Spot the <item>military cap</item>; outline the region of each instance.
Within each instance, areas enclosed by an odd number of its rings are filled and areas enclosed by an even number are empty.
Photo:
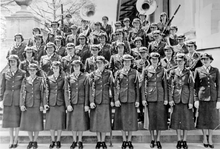
[[[186,58],[186,57],[184,53],[177,53],[176,56],[176,60],[184,60],[185,62]]]
[[[144,53],[149,51],[148,48],[144,47],[140,47],[139,50],[140,53]]]
[[[152,52],[151,54],[150,52],[150,58],[160,58],[160,54],[156,52]]]
[[[213,61],[214,59],[211,54],[205,53],[204,52],[201,56],[201,59],[208,58]]]
[[[102,61],[103,63],[107,63],[107,62],[104,56],[97,56],[96,62]]]
[[[134,42],[139,41],[140,41],[144,40],[140,37],[136,37],[134,40]]]
[[[130,60],[130,61],[134,60],[134,57],[128,54],[124,54],[123,57],[124,62],[126,60]]]
[[[75,48],[75,44],[73,43],[68,43],[66,47],[67,49],[70,48]]]

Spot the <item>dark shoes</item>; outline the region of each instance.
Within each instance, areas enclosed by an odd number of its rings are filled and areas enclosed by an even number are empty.
[[[126,149],[127,145],[127,142],[125,141],[123,141],[121,148],[122,149]]]
[[[103,143],[101,145],[103,149],[107,149],[107,146],[105,142],[101,142]]]
[[[38,146],[37,142],[32,142],[32,145],[33,149],[37,149],[38,147]]]
[[[176,147],[177,149],[181,149],[182,145],[182,141],[178,141]]]
[[[51,149],[55,147],[55,141],[52,141],[50,145],[49,144],[49,149]]]
[[[75,148],[77,145],[76,141],[75,143],[74,141],[70,147],[70,149],[75,149]]]
[[[29,142],[28,147],[27,145],[27,149],[31,149],[33,145],[33,142]]]
[[[162,146],[159,140],[158,142],[157,140],[156,144],[158,149],[162,149]]]
[[[133,149],[134,148],[131,141],[129,141],[128,140],[127,145],[129,148],[129,149]]]
[[[188,146],[186,141],[182,141],[182,145],[183,149],[188,149]]]
[[[56,142],[56,147],[57,149],[61,148],[61,142],[59,141]]]
[[[18,144],[18,140],[15,145],[14,143],[12,146],[12,148],[17,148]]]
[[[83,149],[83,143],[82,142],[78,142],[78,149]]]
[[[155,141],[153,139],[150,144],[150,147],[153,148],[155,147]]]
[[[101,142],[97,142],[95,149],[100,149],[102,145],[102,143]]]

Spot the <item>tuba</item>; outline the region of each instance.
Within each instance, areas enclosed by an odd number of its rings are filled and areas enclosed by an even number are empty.
[[[80,9],[80,14],[81,18],[88,21],[93,20],[94,17],[96,13],[96,8],[97,10],[95,2],[91,0],[88,0],[86,4]]]
[[[149,15],[151,14],[156,10],[157,6],[156,0],[137,0],[136,4],[136,8],[137,10],[140,14]]]

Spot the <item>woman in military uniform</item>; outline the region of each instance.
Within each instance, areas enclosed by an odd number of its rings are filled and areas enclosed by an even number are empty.
[[[63,37],[61,36],[56,36],[55,38],[56,52],[56,53],[62,57],[66,56],[66,49],[64,44],[62,44],[62,41]]]
[[[86,59],[85,66],[85,72],[90,73],[96,70],[97,69],[96,62],[98,55],[98,54],[100,50],[100,46],[96,45],[92,45],[91,47],[90,45],[91,49],[92,56]]]
[[[75,43],[73,44],[78,45],[78,40],[77,42],[78,36],[78,32],[77,34],[78,28],[76,25],[72,25],[70,28],[71,30],[71,34],[69,34],[66,38],[66,44],[71,43]]]
[[[23,78],[25,77],[25,72],[20,69],[19,68],[19,62],[20,64],[19,57],[16,55],[10,55],[8,58],[8,62],[9,68],[7,71],[2,74],[2,77],[0,89],[0,101],[3,101],[3,112],[2,127],[5,128],[9,128],[10,137],[9,148],[16,148],[18,143],[18,138],[20,123],[21,113],[19,105],[20,101],[20,90]],[[14,137],[14,133],[15,131],[15,135]]]
[[[174,55],[174,52],[173,47],[169,46],[166,46],[164,49],[165,57],[160,60],[162,61],[160,61],[163,68],[165,69],[165,74],[166,72],[168,79],[169,77],[169,75],[171,70],[176,68],[177,67]]]
[[[45,89],[44,82],[43,78],[36,75],[38,70],[38,65],[36,64],[30,64],[28,68],[28,69],[30,76],[26,78],[23,79],[21,88],[20,97],[20,107],[22,112],[21,119],[20,129],[24,131],[28,131],[28,134],[30,141],[27,147],[29,149],[33,147],[33,149],[34,149],[38,148],[37,139],[38,139],[39,131],[43,131],[43,101],[45,97],[44,91]]]
[[[118,42],[117,45],[116,50],[117,48],[117,54],[112,55],[110,59],[110,62],[109,67],[112,72],[114,77],[115,77],[115,75],[116,71],[120,70],[123,66],[122,61],[124,53],[125,48],[125,44],[122,42]]]
[[[78,41],[79,39],[79,44],[80,45],[76,46],[76,55],[80,57],[83,64],[85,64],[86,59],[92,56],[91,55],[90,47],[91,46],[87,45],[87,38],[84,34],[80,33],[82,34],[79,34]]]
[[[107,147],[105,141],[106,133],[111,131],[111,118],[110,103],[112,107],[113,105],[113,101],[111,101],[113,93],[113,77],[111,71],[105,69],[106,59],[102,56],[98,56],[96,62],[97,66],[97,70],[93,71],[90,75],[89,77],[90,83],[89,82],[90,88],[89,98],[90,104],[90,109],[91,107],[90,114],[90,131],[92,132],[96,132],[97,136],[97,140],[96,149],[99,149],[101,146],[103,149],[107,149]]]
[[[14,54],[18,56],[20,61],[23,61],[24,60],[23,53],[26,46],[24,42],[23,42],[24,40],[23,35],[20,33],[18,33],[14,35],[14,37],[15,45],[11,48],[13,49],[9,50],[6,58],[7,58],[12,54]]]
[[[163,148],[160,142],[161,131],[163,130],[167,130],[168,129],[167,122],[168,110],[166,105],[168,105],[168,93],[167,88],[168,90],[167,83],[167,78],[164,72],[164,68],[160,65],[160,54],[156,53],[157,52],[152,52],[150,55],[150,59],[151,65],[145,69],[143,73],[143,77],[142,88],[141,87],[142,93],[142,103],[143,105],[149,107],[147,108],[148,109],[144,108],[149,111],[144,114],[149,113],[149,128],[151,136],[151,142],[150,147],[152,148],[156,145],[158,149],[159,149]],[[156,137],[154,136],[155,132],[154,132],[156,129]]]
[[[46,94],[44,100],[44,109],[46,109],[46,121],[45,128],[46,130],[50,130],[51,138],[51,143],[49,147],[49,148],[53,148],[56,144],[56,148],[60,148],[61,147],[61,143],[60,141],[62,130],[66,129],[65,128],[66,116],[65,108],[64,91],[64,87],[65,77],[63,73],[62,72],[62,66],[61,62],[57,61],[53,61],[52,63],[53,75],[47,77],[46,83]],[[55,139],[55,131],[57,131],[57,138],[55,142]]]
[[[99,43],[100,49],[99,54],[100,56],[104,56],[107,61],[109,62],[110,60],[111,55],[112,51],[112,47],[111,44],[107,43],[107,41],[108,37],[106,33],[101,33],[99,36],[100,45]]]
[[[124,149],[129,146],[129,149],[133,149],[132,140],[132,132],[138,130],[138,126],[137,109],[139,106],[139,85],[138,72],[134,69],[131,68],[131,65],[134,59],[131,55],[125,54],[123,57],[123,67],[122,69],[117,71],[116,73],[115,84],[115,93],[114,91],[115,99],[114,97],[116,107],[114,123],[114,130],[121,130],[122,132],[123,141],[122,146],[121,148]],[[128,138],[127,136],[128,133]]]
[[[34,60],[35,52],[34,48],[32,47],[26,47],[23,54],[25,58],[25,60],[21,62],[20,67],[20,69],[26,71],[26,76],[28,77],[30,75],[28,71],[28,68],[29,64],[34,63],[34,64],[38,64],[38,62]]]
[[[150,53],[152,52],[156,52],[159,53],[161,58],[164,58],[165,57],[164,48],[166,46],[166,42],[162,41],[162,35],[160,31],[158,30],[157,30],[153,32],[153,37],[155,40],[150,43],[148,48]]]
[[[135,47],[134,40],[136,37],[141,37],[142,39],[142,45],[145,46],[147,45],[146,41],[146,37],[145,32],[142,28],[140,19],[139,18],[135,18],[132,22],[132,26],[135,28],[131,28],[133,29],[129,32],[129,37],[128,39],[130,43],[132,49],[133,48]]]
[[[196,51],[197,47],[196,43],[192,41],[187,43],[187,47],[189,52],[186,56],[187,58],[187,65],[188,69],[189,69],[194,72],[197,67],[201,67],[203,65],[200,58],[201,54]]]
[[[135,48],[131,49],[131,56],[133,56],[135,60],[136,59],[140,59],[140,52],[139,51],[141,46],[142,48],[142,40],[144,40],[140,37],[136,37],[134,40],[134,42]]]
[[[75,45],[72,43],[68,43],[66,47],[66,49],[67,55],[63,57],[62,58],[61,63],[62,61],[63,71],[68,75],[72,73],[72,68],[71,63],[75,60],[80,60],[80,57],[79,56],[75,54]]]
[[[124,39],[125,37],[125,33],[123,29],[119,29],[115,31],[115,33],[117,40],[114,42],[112,42],[113,49],[112,50],[112,54],[117,54],[117,44],[121,42],[123,42],[125,46],[124,45],[125,49],[124,47],[125,50],[123,51],[127,54],[130,54],[131,50],[131,48],[129,42]]]
[[[89,117],[88,113],[89,109],[89,104],[88,100],[89,96],[89,87],[88,80],[86,74],[82,72],[83,66],[82,62],[79,60],[74,60],[72,63],[73,69],[74,71],[66,78],[65,85],[65,99],[67,110],[67,130],[68,130],[72,131],[73,137],[73,141],[71,146],[70,149],[74,149],[77,145],[78,141],[78,145],[79,149],[83,148],[82,138],[83,134],[83,132],[88,130],[89,128]],[[77,141],[77,136],[78,136],[78,140]]]
[[[48,76],[53,74],[53,71],[51,65],[52,67],[52,62],[55,61],[61,61],[61,56],[57,55],[55,50],[56,50],[55,44],[51,42],[49,42],[48,44],[47,42],[46,49],[45,48],[47,55],[42,56],[40,62],[40,68],[42,69],[44,77]]]
[[[205,53],[201,56],[201,60],[203,64],[203,66],[195,69],[195,102],[194,104],[198,111],[198,116],[197,123],[196,127],[199,129],[202,129],[203,135],[203,141],[204,147],[207,147],[214,148],[214,145],[212,140],[213,130],[217,128],[219,120],[218,114],[217,113],[217,109],[220,109],[220,76],[218,68],[212,67],[211,65],[211,61],[212,63],[213,59],[212,55]],[[208,138],[207,136],[208,133]]]
[[[36,34],[34,38],[34,43],[35,43],[33,47],[34,47],[35,51],[35,55],[34,59],[39,63],[42,56],[45,55],[46,55],[45,46],[43,39],[43,35],[41,34]]]
[[[174,108],[171,109],[173,109],[171,117],[171,128],[176,130],[177,134],[177,140],[178,138],[177,146],[176,144],[177,149],[181,149],[182,146],[184,149],[188,149],[187,140],[187,130],[191,130],[194,129],[194,119],[193,112],[192,107],[193,109],[194,88],[194,80],[192,72],[190,70],[186,69],[186,62],[187,60],[184,53],[178,53],[176,56],[176,62],[178,67],[175,69],[171,70],[170,74],[169,97],[169,105]],[[181,130],[183,130],[183,137],[181,137]]]

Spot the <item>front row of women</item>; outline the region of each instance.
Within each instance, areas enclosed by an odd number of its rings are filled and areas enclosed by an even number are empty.
[[[185,67],[186,59],[185,55],[181,53],[176,54],[177,67],[168,73],[160,64],[160,55],[157,53],[150,53],[150,66],[144,69],[142,74],[131,68],[133,57],[126,54],[123,57],[123,68],[115,73],[115,78],[110,70],[105,69],[106,61],[104,57],[98,56],[96,61],[97,69],[89,74],[82,73],[82,63],[78,60],[72,61],[73,73],[66,77],[62,71],[61,63],[57,61],[53,62],[52,66],[53,70],[53,75],[43,78],[37,75],[38,69],[38,64],[29,64],[28,69],[30,76],[26,78],[24,72],[19,69],[19,58],[15,55],[9,56],[9,70],[3,74],[0,96],[4,106],[3,113],[3,128],[10,128],[10,148],[17,148],[19,126],[21,130],[27,131],[30,141],[27,148],[38,148],[37,139],[40,131],[44,130],[43,119],[43,110],[46,109],[46,120],[45,129],[50,130],[51,136],[51,144],[48,148],[61,147],[60,141],[62,130],[66,129],[73,132],[73,142],[69,148],[73,149],[77,146],[81,149],[83,148],[82,137],[84,131],[89,130],[97,133],[97,140],[96,149],[102,148],[106,149],[105,137],[107,132],[114,130],[122,130],[123,143],[121,149],[127,148],[133,149],[132,140],[132,132],[138,130],[137,112],[140,102],[140,97],[145,109],[146,118],[145,122],[149,120],[149,126],[145,127],[150,130],[151,140],[150,146],[161,149],[160,137],[162,129],[167,131],[168,105],[172,108],[171,123],[171,128],[176,130],[178,139],[176,147],[187,149],[187,131],[194,129],[194,125],[193,104],[195,103],[199,115],[196,121],[196,127],[203,130],[203,143],[205,147],[214,148],[212,137],[213,130],[217,127],[218,123],[217,111],[220,107],[219,70],[209,65],[213,60],[212,56],[208,54],[203,54],[201,58],[203,65],[195,70],[195,75]],[[113,128],[111,124],[111,107],[115,106],[115,114]],[[55,131],[57,131],[57,136],[55,141]],[[183,137],[181,137],[181,131],[183,131]],[[207,130],[209,138],[207,138]]]

